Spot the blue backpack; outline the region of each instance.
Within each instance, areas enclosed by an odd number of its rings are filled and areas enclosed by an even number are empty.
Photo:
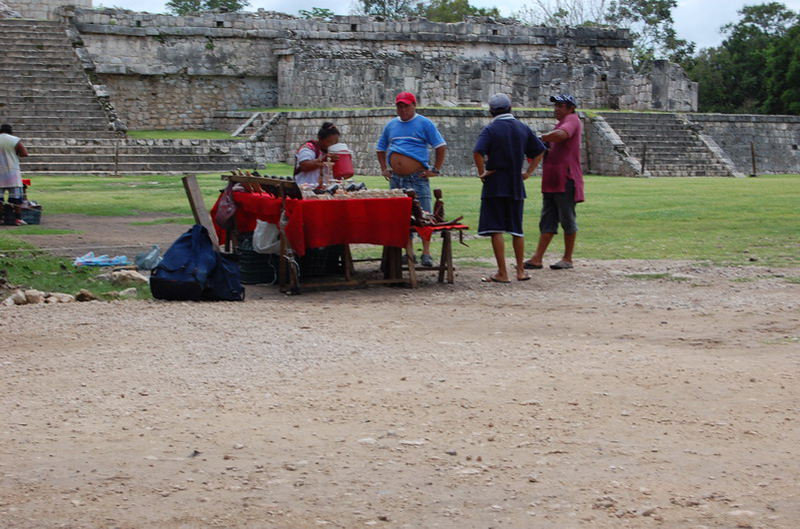
[[[191,229],[179,237],[170,247],[164,255],[162,260],[152,271],[150,281],[151,293],[155,298],[165,300],[218,300],[239,301],[244,299],[244,289],[241,284],[238,266],[226,257],[220,255],[215,251],[205,227],[195,224]]]

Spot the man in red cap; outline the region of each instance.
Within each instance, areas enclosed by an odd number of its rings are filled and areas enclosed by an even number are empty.
[[[401,92],[396,97],[397,117],[386,124],[376,146],[377,156],[383,176],[389,181],[391,189],[413,189],[423,209],[428,212],[433,211],[429,178],[439,174],[444,161],[447,144],[434,123],[429,119],[416,113],[417,98],[410,92]],[[425,266],[432,266],[433,262],[430,253],[430,241],[423,240],[423,252],[421,264]],[[430,164],[429,147],[434,148],[435,156],[433,165]],[[408,253],[413,259],[413,247],[409,239]]]

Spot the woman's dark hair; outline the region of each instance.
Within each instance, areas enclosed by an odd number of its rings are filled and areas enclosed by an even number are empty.
[[[0,127],[0,133],[12,134],[13,133],[12,126],[9,124],[2,124]]]
[[[318,140],[322,140],[330,136],[335,135],[340,135],[339,131],[333,123],[329,122],[324,122],[318,132]]]

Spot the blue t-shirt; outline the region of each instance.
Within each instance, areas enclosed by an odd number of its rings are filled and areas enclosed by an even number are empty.
[[[485,169],[496,171],[487,177],[483,185],[482,198],[497,197],[510,197],[518,200],[526,198],[524,183],[521,176],[526,158],[534,158],[546,150],[544,145],[528,126],[520,122],[510,114],[502,114],[495,117],[492,122],[481,131],[473,151],[481,154],[487,157]]]
[[[413,118],[405,122],[396,117],[386,124],[376,146],[377,152],[387,152],[387,159],[391,165],[391,154],[396,152],[417,160],[422,163],[424,167],[428,168],[429,161],[428,144],[434,149],[447,144],[433,122],[429,119],[416,113]]]

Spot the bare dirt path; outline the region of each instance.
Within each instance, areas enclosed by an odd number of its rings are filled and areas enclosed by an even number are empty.
[[[713,267],[686,262],[582,261],[573,271],[537,271],[531,281],[504,285],[480,283],[487,269],[461,268],[453,285],[439,285],[427,274],[418,290],[380,287],[286,297],[269,287],[250,287],[245,303],[98,302],[0,308],[2,378],[0,382],[0,515],[6,527],[625,527],[800,527],[800,447],[800,288],[797,270]]]

